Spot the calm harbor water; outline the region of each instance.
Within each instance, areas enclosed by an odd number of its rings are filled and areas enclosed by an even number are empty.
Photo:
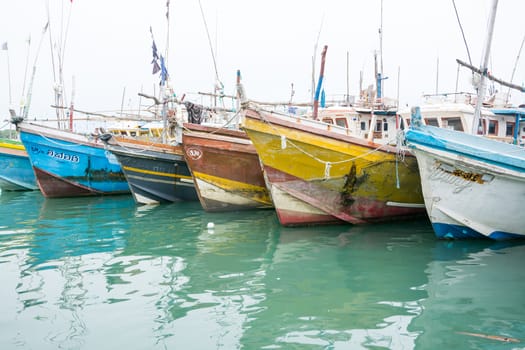
[[[524,242],[502,243],[487,241],[436,241],[427,220],[389,224],[300,228],[282,228],[272,210],[213,214],[204,212],[198,202],[153,206],[136,206],[131,196],[91,198],[45,199],[37,192],[0,193],[0,349],[376,349],[525,349],[525,246]]]

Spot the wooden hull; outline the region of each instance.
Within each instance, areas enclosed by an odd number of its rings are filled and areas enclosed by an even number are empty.
[[[65,197],[102,195],[129,194],[129,187],[117,159],[106,149],[101,141],[78,134],[70,132],[22,122],[18,127],[21,139],[26,149],[35,173],[38,185],[44,196],[49,197]]]
[[[254,147],[244,131],[224,130],[210,127],[187,125],[183,135],[183,142],[186,159],[192,172],[200,202],[205,210],[212,212],[274,208],[268,191],[259,159]]]
[[[376,144],[341,133],[333,132],[328,124],[286,116],[276,115],[253,109],[248,107],[245,112],[243,127],[252,141],[263,164],[273,200],[280,222],[285,226],[339,223],[345,222],[357,224],[411,218],[425,213],[418,169],[415,157],[408,153],[401,157],[396,154],[397,148],[389,146]]]
[[[198,201],[197,195],[192,177],[183,154],[182,146],[178,145],[175,146],[152,142],[117,138],[117,142],[107,146],[119,161],[129,184],[132,194],[136,202],[140,204],[153,204],[182,201]]]
[[[437,130],[433,128],[430,135],[411,130],[407,133],[407,138],[417,158],[422,180],[422,186],[427,212],[437,237],[449,239],[481,238],[486,237],[496,240],[502,240],[525,237],[525,227],[521,214],[521,210],[525,196],[525,151],[520,147],[461,133],[455,133],[458,140],[448,139],[450,130]],[[486,144],[483,148],[477,144]]]
[[[0,188],[4,191],[15,191],[38,190],[38,186],[36,180],[29,158],[22,143],[18,141],[4,139],[0,139]]]

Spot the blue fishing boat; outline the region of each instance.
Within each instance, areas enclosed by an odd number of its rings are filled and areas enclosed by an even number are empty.
[[[38,190],[38,186],[35,177],[29,158],[21,141],[2,138],[0,138],[0,188],[4,191],[13,191]]]
[[[122,194],[130,193],[130,189],[117,159],[104,147],[104,143],[95,136],[87,136],[65,130],[61,130],[31,123],[14,121],[20,134],[20,138],[25,147],[33,168],[39,186],[44,196],[49,197],[66,197],[99,195]]]

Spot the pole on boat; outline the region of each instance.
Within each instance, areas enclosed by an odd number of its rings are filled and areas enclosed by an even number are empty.
[[[350,105],[349,84],[350,77],[348,76],[350,75],[349,70],[349,53],[347,50],[346,57],[346,69],[347,73],[346,80],[346,96],[345,101],[347,106],[349,106]]]
[[[75,89],[75,76],[72,76],[72,89],[70,105],[69,114],[69,130],[72,131],[73,131],[73,121],[74,109]]]
[[[313,107],[313,119],[316,120],[318,119],[318,115],[319,97],[321,90],[322,83],[324,76],[324,72],[325,60],[327,49],[327,45],[325,45],[322,52],[322,56],[321,65],[318,83],[316,89]]]
[[[478,134],[478,130],[480,121],[481,109],[482,105],[485,95],[486,84],[486,80],[488,73],[488,64],[494,28],[498,0],[493,0],[492,7],[488,23],[488,27],[486,41],[480,69],[481,73],[480,83],[478,89],[477,100],[475,108],[474,117],[472,127],[472,134]]]
[[[2,45],[1,49],[2,51],[6,51],[7,63],[8,82],[9,94],[9,105],[11,109],[12,101],[11,87],[10,68],[9,55],[8,46],[8,42],[4,42]]]

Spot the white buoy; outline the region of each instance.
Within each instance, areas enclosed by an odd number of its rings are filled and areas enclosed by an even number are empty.
[[[209,222],[207,225],[208,230],[209,229],[213,229],[214,227],[214,223],[213,222]]]

